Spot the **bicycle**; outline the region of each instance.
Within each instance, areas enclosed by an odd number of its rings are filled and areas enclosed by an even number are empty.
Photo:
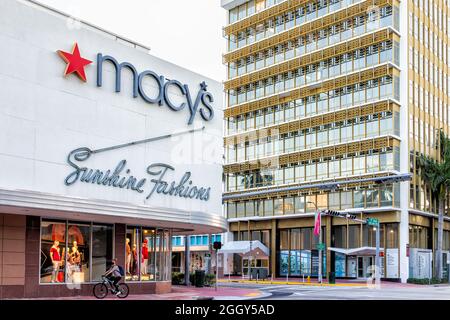
[[[108,292],[110,292],[118,297],[123,299],[127,297],[129,293],[129,288],[127,284],[125,283],[121,283],[117,284],[118,289],[120,293],[116,294],[114,286],[113,281],[106,277],[107,276],[102,276],[102,282],[96,284],[93,288],[93,292],[94,296],[98,299],[102,299],[106,297],[108,294]]]

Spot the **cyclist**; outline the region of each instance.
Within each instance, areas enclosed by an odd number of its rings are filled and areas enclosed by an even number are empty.
[[[115,289],[114,289],[113,293],[117,294],[121,294],[120,293],[117,283],[121,280],[122,276],[121,268],[123,270],[118,264],[117,266],[117,259],[113,258],[115,259],[112,259],[112,264],[109,270],[108,269],[104,275],[104,276],[108,278],[112,283],[113,284]]]

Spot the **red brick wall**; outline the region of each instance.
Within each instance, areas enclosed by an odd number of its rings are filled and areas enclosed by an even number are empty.
[[[26,244],[25,237],[25,229],[26,217],[21,215],[1,214],[0,212],[0,298],[13,297],[19,297],[24,295],[25,271],[25,248]]]

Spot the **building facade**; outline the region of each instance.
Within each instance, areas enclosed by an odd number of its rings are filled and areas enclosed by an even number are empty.
[[[225,132],[225,209],[233,240],[261,240],[270,250],[270,273],[275,276],[318,276],[318,239],[313,235],[314,213],[317,209],[329,209],[356,214],[359,219],[376,218],[380,221],[382,278],[405,282],[409,278],[430,277],[430,270],[437,241],[437,202],[421,180],[416,159],[421,153],[436,157],[439,146],[436,137],[439,128],[448,134],[450,129],[448,49],[450,26],[450,2],[425,0],[406,1],[386,0],[359,1],[355,0],[222,0],[222,7],[227,10],[228,22],[223,31],[228,46],[223,58],[227,68],[227,78],[224,84],[226,103],[224,112]],[[364,278],[371,275],[370,266],[374,264],[375,230],[361,223],[329,216],[323,217],[324,275],[334,271],[337,277]],[[447,273],[450,226],[447,205],[444,226],[444,269]],[[238,272],[240,263],[234,263],[232,272]]]
[[[213,243],[218,242],[223,243],[222,234],[205,234],[201,235],[192,235],[187,237],[189,244],[189,252],[190,256],[189,260],[189,272],[192,273],[198,270],[202,270],[209,274],[214,273],[216,266],[215,250],[213,248]],[[172,241],[172,272],[178,272],[185,273],[186,236],[173,236]],[[221,263],[219,263],[219,271],[222,271]],[[221,259],[220,255],[217,259]]]
[[[32,1],[5,0],[0,3],[0,271],[0,298],[92,295],[92,285],[98,283],[114,257],[124,269],[131,294],[169,292],[171,288],[172,236],[225,232],[227,224],[222,212],[222,89],[220,83],[150,55],[147,47]]]

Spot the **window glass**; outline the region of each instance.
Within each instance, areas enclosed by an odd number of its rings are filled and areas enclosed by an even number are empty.
[[[69,223],[67,232],[68,236],[68,248],[66,257],[67,261],[66,270],[66,281],[70,283],[78,282],[86,282],[90,281],[89,276],[90,240],[90,224],[73,224]]]
[[[398,224],[393,223],[391,224],[386,224],[386,247],[389,248],[398,248]]]
[[[155,236],[155,230],[151,229],[143,228],[142,234],[141,249],[140,248],[142,257],[140,258],[141,263],[141,280],[144,281],[155,280]],[[181,245],[181,237],[176,237],[177,239],[176,245]]]
[[[332,246],[339,248],[347,248],[347,243],[346,238],[347,240],[346,226],[335,226],[332,228],[334,245],[332,240]]]
[[[284,214],[293,214],[294,212],[294,199],[293,197],[289,197],[284,199]]]
[[[41,272],[40,283],[80,283],[101,280],[101,277],[110,266],[113,255],[113,226],[105,225],[95,225],[85,222],[75,222],[42,220],[41,225]]]
[[[281,198],[277,198],[279,199],[274,199],[274,210],[275,210],[274,214],[277,215],[282,215],[283,213],[283,199]]]
[[[312,236],[313,238],[312,232],[312,228],[302,228],[301,231],[301,241],[302,249],[306,249],[310,250],[312,246]]]
[[[110,266],[110,263],[113,258],[113,226],[103,225],[93,225],[92,230],[92,281],[100,281],[101,277]]]
[[[349,231],[348,248],[355,248],[360,247],[360,225],[350,225],[349,227],[348,225]]]
[[[296,197],[295,198],[295,213],[304,213],[305,211],[305,197],[303,196],[298,196]]]
[[[41,258],[40,283],[48,283],[65,282],[65,269],[66,243],[66,222],[48,221],[42,221],[41,226]]]
[[[140,269],[139,259],[140,253],[140,245],[139,247],[140,239],[140,228],[134,227],[136,228],[129,227],[126,232],[125,255],[125,265],[126,281],[139,281]]]

